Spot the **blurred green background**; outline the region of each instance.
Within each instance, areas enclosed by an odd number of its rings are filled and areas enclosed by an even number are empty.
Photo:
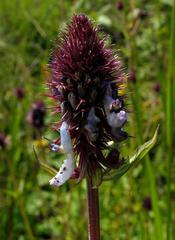
[[[128,74],[128,107],[130,111],[129,121],[126,128],[132,137],[121,145],[121,150],[125,156],[131,153],[142,143],[152,137],[154,131],[159,122],[160,126],[157,144],[141,164],[128,172],[119,182],[114,181],[102,183],[100,190],[101,230],[102,239],[107,240],[150,240],[175,239],[175,232],[173,228],[175,221],[174,205],[175,195],[174,140],[174,106],[175,78],[174,74],[175,60],[175,14],[173,10],[175,3],[171,0],[143,1],[137,0],[114,1],[100,0],[67,0],[63,1],[59,0],[0,0],[0,7],[0,127],[0,239],[5,240],[49,239],[82,240],[87,239],[86,185],[84,181],[77,185],[72,180],[59,188],[51,188],[48,183],[51,176],[41,168],[33,152],[33,143],[37,146],[38,157],[44,162],[56,168],[60,166],[63,158],[51,152],[44,146],[42,135],[52,139],[57,136],[51,131],[51,123],[58,121],[59,116],[52,114],[49,108],[51,105],[47,97],[43,96],[46,87],[45,82],[48,76],[46,63],[48,63],[50,53],[59,30],[63,28],[72,15],[83,12],[96,21],[102,30],[109,35],[109,42],[122,58],[125,70]]]

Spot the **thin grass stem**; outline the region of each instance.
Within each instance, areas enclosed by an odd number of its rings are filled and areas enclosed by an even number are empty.
[[[174,68],[175,64],[175,0],[173,0],[172,16],[171,25],[170,49],[169,58],[169,64],[168,75],[166,83],[166,142],[168,163],[167,180],[167,231],[167,240],[170,240],[172,236],[173,227],[172,220],[172,211],[171,192],[172,172],[173,154],[174,156],[173,146],[174,130],[173,132],[174,116],[173,117],[174,112],[173,110],[174,104],[174,100],[175,80]]]

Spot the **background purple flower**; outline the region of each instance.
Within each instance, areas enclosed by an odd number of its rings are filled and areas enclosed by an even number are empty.
[[[40,100],[38,101],[37,101],[33,103],[31,108],[28,114],[27,119],[28,121],[34,128],[38,129],[42,129],[44,127],[44,123],[46,111],[44,102]]]

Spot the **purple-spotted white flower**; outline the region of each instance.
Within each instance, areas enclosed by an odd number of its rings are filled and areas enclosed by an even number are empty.
[[[66,154],[67,158],[62,165],[59,171],[56,175],[56,176],[51,179],[50,182],[51,185],[59,186],[63,184],[70,178],[73,173],[75,167],[75,163],[74,158],[73,149],[70,135],[68,130],[68,126],[66,122],[63,122],[60,129],[61,142],[61,146],[59,146],[55,144],[54,147],[54,151],[56,146],[57,151],[58,150],[62,149],[62,152]],[[53,147],[52,145],[51,147]]]

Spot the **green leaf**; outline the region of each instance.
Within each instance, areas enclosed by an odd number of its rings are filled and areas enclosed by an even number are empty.
[[[124,175],[130,168],[139,163],[142,158],[152,149],[155,144],[157,140],[158,130],[159,130],[159,126],[158,126],[151,140],[150,140],[146,142],[142,145],[130,156],[125,161],[117,170],[112,170],[106,174],[103,178],[105,180],[110,180],[113,178],[118,179]]]
[[[33,150],[35,157],[39,163],[41,167],[41,168],[48,172],[49,174],[54,176],[55,175],[57,174],[57,171],[52,167],[41,161],[38,157],[34,146],[33,145]]]
[[[98,167],[95,172],[95,173],[92,177],[92,184],[93,188],[97,188],[101,185],[102,181],[102,172],[101,168]]]
[[[41,168],[48,172],[49,174],[55,176],[57,173],[57,171],[53,168],[45,163],[44,163],[40,161],[39,163],[40,163]]]

